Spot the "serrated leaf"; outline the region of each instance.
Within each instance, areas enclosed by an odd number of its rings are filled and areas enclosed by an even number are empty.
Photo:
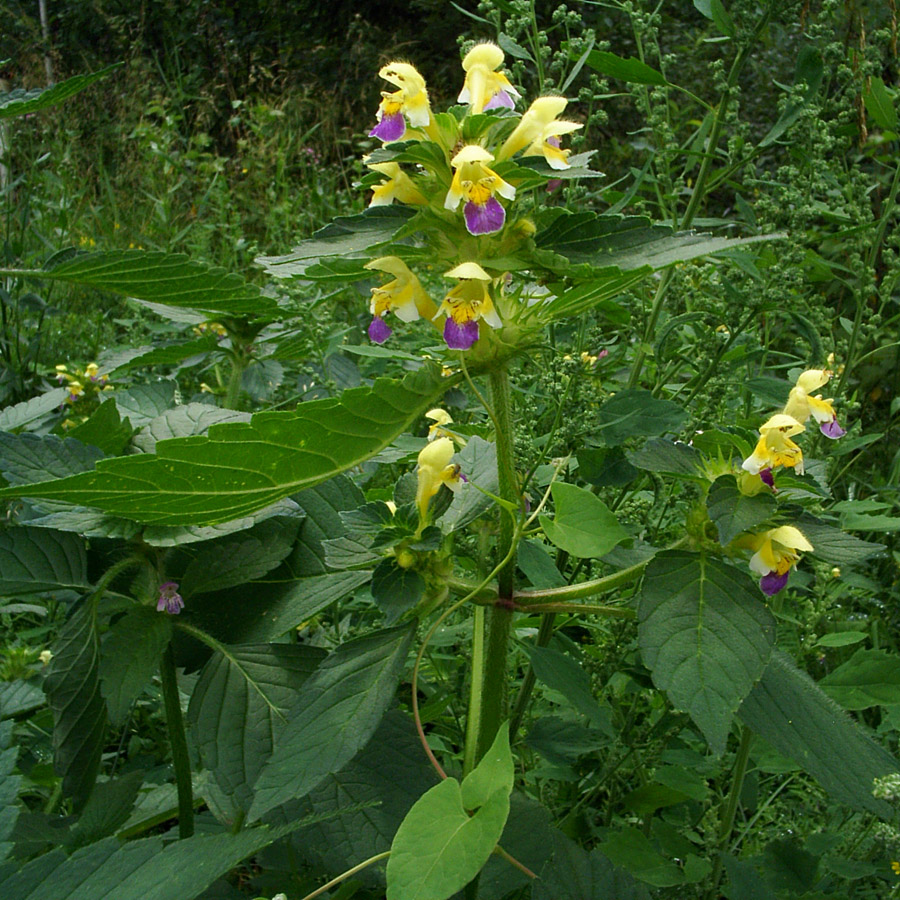
[[[476,768],[460,783],[454,778],[448,778],[426,792],[413,806],[401,824],[393,841],[387,867],[387,900],[445,900],[471,881],[488,860],[503,831],[509,812],[513,773],[513,764],[509,746],[508,723],[503,724],[490,748]]]
[[[69,392],[66,388],[55,388],[31,399],[3,409],[0,413],[0,432],[14,431],[41,419],[57,410],[65,402]]]
[[[46,88],[28,90],[18,89],[0,95],[0,119],[29,114],[59,103],[89,86],[124,65],[121,61],[93,73],[78,75]]]
[[[87,570],[87,558],[84,540],[77,536],[29,526],[20,526],[0,531],[0,595],[14,595],[18,596],[62,590],[72,590],[83,591],[90,587]]]
[[[0,683],[0,719],[6,719],[37,708],[45,704],[45,698],[41,681],[35,678],[29,679],[18,679]]]
[[[167,344],[163,346],[141,348],[126,359],[116,358],[117,362],[110,367],[111,371],[127,371],[134,368],[149,368],[159,366],[173,366],[192,358],[195,365],[205,360],[209,353],[219,350],[219,341],[215,335],[208,334],[193,340]]]
[[[325,480],[373,456],[412,424],[450,385],[438,375],[435,366],[406,376],[402,382],[379,378],[372,387],[354,388],[338,397],[303,403],[294,412],[259,412],[249,422],[212,425],[207,436],[195,436],[159,442],[156,455],[145,454],[101,460],[94,471],[36,485],[10,487],[0,491],[0,497],[25,496],[60,500],[93,507],[142,522],[168,525],[215,524],[252,513],[292,493]]]
[[[176,382],[170,379],[144,384],[138,384],[124,391],[115,391],[114,398],[121,415],[128,418],[136,428],[141,428],[171,409],[175,402]]]
[[[598,849],[589,852],[561,835],[556,838],[554,855],[541,871],[539,880],[533,885],[532,900],[593,900],[597,898],[614,898],[618,900],[649,900],[650,894],[645,886],[636,882],[628,872],[614,864]]]
[[[848,534],[838,527],[805,514],[797,520],[797,525],[813,546],[814,550],[809,554],[833,565],[851,564],[868,558],[885,550],[885,545],[862,540],[854,535]]]
[[[599,850],[615,864],[621,867],[637,878],[655,887],[668,887],[684,884],[686,880],[684,872],[671,860],[661,855],[649,838],[636,828],[626,827],[611,832],[599,846]]]
[[[123,617],[113,624],[103,643],[99,669],[101,694],[105,699],[110,719],[114,725],[122,724],[133,702],[158,671],[160,658],[171,637],[171,621],[168,615],[150,607],[140,607],[130,611]]]
[[[770,519],[776,511],[775,497],[765,491],[753,496],[744,495],[740,490],[734,475],[724,475],[717,478],[711,487],[707,499],[707,510],[710,518],[716,526],[720,543],[725,546],[740,534],[750,531]]]
[[[170,572],[177,572],[179,557],[188,559],[182,575],[176,576],[184,598],[242,585],[260,578],[276,568],[291,552],[300,524],[297,518],[273,518],[262,522],[250,529],[200,544],[196,547],[182,548],[167,563]]]
[[[330,775],[302,801],[284,806],[288,817],[295,818],[301,814],[331,814],[348,808],[361,807],[358,811],[327,819],[297,832],[292,838],[291,845],[301,858],[331,875],[337,875],[364,859],[388,850],[399,825],[415,801],[435,783],[436,775],[424,756],[411,718],[394,709],[385,715],[371,739],[361,751],[339,771]],[[356,875],[367,884],[383,885],[383,873],[373,867]],[[282,816],[273,814],[278,822]]]
[[[0,470],[10,485],[31,484],[38,482],[63,478],[74,473],[90,471],[104,455],[99,448],[68,438],[62,439],[54,435],[19,434],[15,435],[0,431]]]
[[[623,451],[619,448],[595,448],[583,447],[577,451],[576,455],[578,462],[578,476],[592,485],[603,487],[623,487],[635,479],[639,474],[636,468],[627,460]]]
[[[408,627],[400,627],[372,633],[342,645],[329,656],[302,688],[288,722],[255,785],[255,798],[250,811],[251,818],[256,818],[287,801],[303,797],[323,781],[326,776],[340,769],[367,743],[396,691],[399,676],[405,664],[415,627],[414,622]]]
[[[0,269],[0,275],[19,278],[30,278],[84,285],[144,300],[175,306],[185,306],[219,315],[240,315],[260,317],[275,317],[280,309],[274,300],[263,295],[258,287],[223,269],[193,260],[184,255],[159,251],[125,250],[81,253],[51,261],[45,269]]]
[[[654,397],[649,391],[628,389],[617,394],[599,408],[596,414],[597,428],[605,444],[609,446],[617,446],[629,438],[637,436],[653,436],[680,430],[688,418],[687,412],[677,404],[671,401]]]
[[[390,240],[397,231],[414,215],[416,211],[403,207],[391,205],[369,208],[361,214],[337,218],[296,247],[288,254],[281,256],[259,257],[254,261],[275,278],[304,277],[307,268],[318,263],[322,257],[358,255],[375,246]]]
[[[187,436],[205,434],[212,425],[224,422],[246,422],[250,420],[250,414],[233,410],[228,410],[206,404],[196,403],[189,403],[166,411],[150,421],[133,437],[133,445],[145,453],[153,453],[158,441]]]
[[[829,696],[846,709],[853,710],[867,709],[875,706],[900,704],[900,656],[881,650],[858,649],[850,659],[828,674],[818,682],[818,686]]]
[[[221,789],[242,809],[248,809],[253,799],[252,787],[272,751],[273,744],[286,722],[286,715],[300,687],[316,669],[327,654],[319,648],[288,644],[254,644],[228,647],[215,653],[205,665],[191,697],[188,713],[193,735],[204,766],[212,773]]]
[[[890,803],[872,796],[873,779],[900,771],[897,760],[877,744],[785,654],[776,650],[772,655],[762,677],[741,706],[739,717],[752,731],[765,739],[781,754],[793,760],[819,781],[823,788],[837,800],[857,809],[869,812],[886,819],[893,816]]]
[[[588,490],[567,483],[555,482],[551,488],[555,511],[552,521],[548,516],[540,516],[541,525],[547,537],[554,545],[576,557],[583,558],[602,557],[622,541],[628,538],[628,534],[605,504]]]
[[[13,774],[18,758],[18,747],[11,745],[13,722],[0,723],[0,862],[6,858],[13,846],[9,840],[17,821],[19,812],[17,801],[22,776]]]
[[[98,783],[95,787],[80,817],[71,830],[71,836],[76,846],[92,843],[115,833],[124,822],[128,819],[142,784],[143,772],[133,771],[117,779]]]
[[[44,686],[54,723],[53,738],[54,768],[63,777],[63,793],[72,797],[76,811],[84,806],[91,791],[99,766],[106,726],[106,706],[100,693],[99,676],[99,650],[95,622],[84,605],[67,620],[53,648],[53,656]]]
[[[763,672],[771,654],[775,636],[775,622],[748,575],[724,563],[684,551],[667,551],[657,554],[645,571],[638,608],[639,626],[638,635],[642,658],[651,672],[655,686],[666,692],[675,707],[687,711],[718,755],[724,751],[733,716]]]
[[[625,450],[626,459],[638,468],[650,471],[694,478],[699,477],[701,458],[696,449],[685,443],[678,441],[673,442],[658,438],[651,438],[638,451]]]
[[[639,282],[652,272],[652,267],[646,266],[627,273],[614,273],[602,278],[595,277],[584,283],[559,293],[556,297],[546,302],[542,308],[556,318],[579,315],[593,309],[598,310],[614,323],[619,325],[628,324],[630,320],[630,313],[611,299],[620,295]]]
[[[603,713],[593,694],[590,675],[571,656],[549,647],[541,647],[534,645],[523,645],[531,663],[536,677],[542,683],[561,694],[572,703],[575,708],[594,724],[603,725],[607,717]]]
[[[134,431],[128,419],[122,420],[118,412],[116,402],[110,398],[101,403],[88,420],[71,430],[69,436],[84,443],[95,446],[107,455],[115,456],[123,452]]]
[[[423,596],[425,583],[421,575],[414,571],[399,567],[393,558],[385,558],[375,568],[372,574],[371,587],[372,597],[376,604],[385,614],[385,623],[390,625],[397,621],[403,614],[413,608]]]
[[[477,436],[469,437],[465,447],[456,454],[455,460],[460,466],[466,480],[453,494],[451,505],[443,515],[440,523],[445,531],[454,531],[460,529],[491,508],[494,501],[482,491],[496,494],[499,489],[495,444],[484,440]]]

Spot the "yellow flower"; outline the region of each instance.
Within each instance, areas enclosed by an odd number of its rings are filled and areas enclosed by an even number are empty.
[[[893,872],[896,874],[900,875],[900,861],[891,861],[890,865]]]
[[[489,41],[474,46],[463,59],[462,66],[466,73],[464,85],[458,97],[458,102],[470,105],[472,114],[479,114],[485,110],[499,107],[514,108],[514,98],[520,97],[519,93],[502,72],[495,71],[502,65],[504,58],[503,50]]]
[[[386,162],[382,163],[367,163],[368,168],[387,176],[388,180],[373,188],[373,194],[369,206],[376,206],[391,205],[395,198],[402,203],[418,205],[427,205],[427,199],[418,189],[410,177],[402,171],[399,164],[395,162]]]
[[[451,438],[440,437],[425,446],[418,456],[416,504],[421,524],[428,521],[428,506],[431,498],[437,494],[443,484],[455,492],[461,484],[460,467],[449,462],[456,451]]]
[[[466,262],[445,273],[445,277],[460,279],[458,284],[448,292],[436,314],[446,314],[443,336],[449,348],[465,350],[469,349],[479,337],[478,319],[483,319],[491,328],[502,328],[502,322],[497,314],[490,296],[489,286],[492,279],[476,262]]]
[[[799,422],[804,423],[812,416],[819,425],[822,433],[831,439],[837,439],[846,433],[837,421],[836,413],[832,405],[832,399],[823,399],[821,393],[813,397],[813,392],[824,386],[831,377],[831,371],[824,369],[811,369],[803,372],[798,378],[795,386],[790,392],[788,401],[783,411],[787,415],[791,416]]]
[[[516,190],[485,164],[495,159],[488,151],[477,145],[466,145],[450,160],[455,172],[443,207],[454,212],[465,199],[464,212],[467,230],[473,235],[488,234],[501,230],[505,221],[505,210],[494,196],[495,192],[509,201],[515,198]]]
[[[434,424],[430,425],[427,439],[430,442],[441,436],[449,436],[443,427],[452,423],[453,419],[447,411],[436,407],[425,414],[426,418],[433,420]]]
[[[804,426],[791,416],[777,413],[759,428],[760,438],[753,452],[742,464],[743,469],[753,474],[758,474],[763,470],[776,468],[780,466],[795,468],[798,474],[804,474],[802,449],[789,438],[804,431]]]
[[[421,316],[431,319],[437,314],[437,307],[421,286],[418,279],[402,260],[394,256],[388,256],[375,259],[365,264],[365,268],[380,271],[394,276],[393,280],[380,287],[372,288],[371,292],[370,311],[374,315],[368,331],[370,338],[376,343],[382,343],[391,335],[391,329],[384,323],[383,318],[389,311],[405,322],[416,320]]]
[[[519,123],[504,143],[497,155],[498,160],[509,158],[519,151],[524,149],[523,156],[532,156],[543,155],[551,167],[558,170],[567,168],[569,151],[560,149],[559,136],[572,132],[582,127],[579,123],[560,120],[555,118],[562,113],[567,104],[566,98],[553,96],[538,97],[523,115]]]
[[[401,62],[392,62],[382,67],[379,72],[379,76],[399,89],[394,92],[382,92],[382,99],[377,112],[378,123],[368,134],[385,142],[396,141],[405,134],[407,120],[413,128],[427,128],[431,122],[431,113],[425,81],[418,71],[410,64]]]
[[[800,530],[793,526],[784,525],[750,537],[750,545],[756,552],[749,563],[751,570],[762,576],[759,585],[766,594],[773,595],[785,586],[790,571],[800,559],[800,553],[813,551],[813,547]]]

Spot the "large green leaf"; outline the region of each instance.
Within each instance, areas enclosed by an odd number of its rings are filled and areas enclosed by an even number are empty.
[[[595,724],[604,725],[608,718],[594,697],[589,673],[576,662],[572,657],[553,648],[530,645],[524,645],[536,677],[542,683],[563,695],[581,713]]]
[[[710,489],[707,499],[707,509],[711,520],[716,526],[720,543],[724,545],[729,543],[741,533],[751,531],[772,517],[777,506],[773,494],[762,492],[753,496],[747,496],[741,492],[733,475],[723,475],[716,480]]]
[[[327,775],[340,769],[368,742],[395,693],[399,677],[404,667],[415,629],[412,625],[379,631],[343,644],[329,656],[303,686],[272,754],[258,777],[250,816],[256,818],[284,802],[303,797],[323,781]]]
[[[22,526],[0,531],[0,595],[23,595],[69,589],[84,591],[90,586],[87,570],[87,558],[84,540],[75,535],[52,531],[47,529]]]
[[[593,50],[587,55],[586,65],[606,75],[631,83],[646,84],[662,86],[667,84],[665,77],[658,71],[634,57],[622,58],[610,52],[597,50]]]
[[[548,539],[556,546],[574,556],[581,558],[603,557],[619,543],[630,536],[603,502],[588,490],[562,482],[555,482],[551,488],[555,511],[553,519],[548,516],[540,516],[541,525]]]
[[[503,724],[490,748],[478,765],[461,783],[454,778],[447,778],[425,793],[413,806],[401,824],[393,841],[387,867],[387,900],[446,900],[472,880],[488,860],[502,833],[509,813],[513,776],[513,763],[509,745],[508,723]]]
[[[327,819],[297,832],[291,842],[296,852],[306,861],[331,875],[337,875],[364,859],[388,850],[401,822],[415,801],[435,783],[436,775],[424,755],[412,719],[398,710],[388,712],[365,747],[339,771],[330,775],[302,801],[287,805],[289,817],[294,818],[301,814],[332,814],[341,810],[357,807],[358,811]],[[371,867],[357,876],[369,884],[383,884],[383,871]]]
[[[893,808],[885,800],[873,798],[873,779],[898,772],[900,765],[893,756],[877,744],[784,653],[776,650],[772,655],[762,677],[741,706],[739,716],[750,729],[773,745],[778,752],[792,759],[818,780],[822,787],[836,799],[858,810],[864,810],[885,818],[893,817]]]
[[[55,770],[63,777],[63,791],[73,798],[76,809],[82,807],[90,794],[99,766],[106,726],[106,706],[100,693],[99,672],[99,647],[94,618],[83,605],[66,622],[53,649],[53,657],[44,687],[54,719],[53,744]]]
[[[56,255],[41,269],[0,269],[0,275],[80,284],[140,299],[176,306],[184,306],[209,312],[215,315],[234,315],[268,317],[277,316],[279,308],[275,300],[262,294],[258,287],[223,269],[193,260],[184,255],[158,251],[126,250]]]
[[[0,894],[7,900],[190,900],[243,860],[305,823],[295,822],[275,830],[264,827],[247,829],[236,834],[196,835],[188,839],[166,843],[159,836],[123,843],[116,837],[108,838],[77,851],[69,857],[61,850],[55,850],[26,864],[21,870],[0,878]]]
[[[630,437],[659,435],[680,430],[689,416],[684,409],[672,401],[654,397],[649,391],[629,389],[618,393],[599,408],[596,414],[598,434],[607,446],[617,446]]]
[[[160,658],[171,637],[171,618],[151,607],[139,607],[130,611],[112,626],[104,642],[100,664],[101,693],[106,701],[110,719],[116,725],[122,724],[133,702],[145,687],[149,685],[154,674],[158,671]]]
[[[379,379],[372,386],[348,390],[338,397],[303,403],[293,412],[259,412],[249,422],[212,425],[207,436],[178,438],[157,444],[156,455],[145,454],[101,460],[93,471],[58,480],[0,490],[0,497],[26,496],[60,500],[93,507],[142,522],[170,525],[212,524],[247,515],[297,491],[323,481],[375,455],[412,424],[450,386],[431,365],[400,380]]]
[[[900,705],[900,655],[882,650],[872,650],[860,649],[847,661],[821,679],[818,684],[822,690],[846,709],[860,710],[879,705]]]
[[[765,669],[774,644],[775,622],[749,576],[732,566],[686,551],[668,551],[657,554],[645,570],[638,610],[640,651],[657,687],[666,691],[673,705],[689,713],[717,755],[724,751],[733,716]]]
[[[813,546],[812,555],[832,565],[838,565],[855,563],[884,551],[886,545],[863,540],[842,530],[839,526],[817,519],[805,513],[797,520],[797,525]]]
[[[267,273],[277,278],[303,277],[308,268],[319,263],[321,257],[342,256],[360,256],[368,249],[388,241],[416,212],[405,207],[389,205],[385,206],[371,207],[361,214],[337,218],[285,255],[273,257],[259,257],[255,261],[266,269]]]
[[[11,745],[13,722],[7,721],[0,724],[0,862],[7,857],[13,846],[10,840],[19,812],[17,801],[18,791],[22,776],[12,774],[16,767],[18,756],[18,747]]]
[[[220,788],[242,809],[248,809],[252,801],[252,787],[269,756],[298,690],[327,654],[318,648],[292,644],[259,644],[228,647],[214,653],[203,669],[191,697],[188,714],[195,741],[205,767],[212,772]]]
[[[59,103],[71,96],[83,90],[99,79],[103,78],[123,65],[120,61],[95,72],[84,75],[78,75],[46,88],[28,90],[18,89],[0,95],[0,119],[29,114]]]
[[[52,413],[64,404],[69,393],[67,389],[61,387],[52,389],[31,399],[6,408],[0,411],[0,431],[13,431],[26,426]]]

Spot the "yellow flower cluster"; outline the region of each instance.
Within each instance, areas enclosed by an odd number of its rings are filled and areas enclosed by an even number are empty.
[[[68,390],[66,402],[70,404],[75,404],[87,394],[97,391],[112,389],[107,375],[100,373],[98,365],[93,361],[83,369],[77,368],[71,373],[65,364],[60,364],[55,367],[55,376],[58,383],[67,386]]]

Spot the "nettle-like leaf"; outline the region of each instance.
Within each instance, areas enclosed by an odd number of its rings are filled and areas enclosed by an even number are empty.
[[[87,570],[87,556],[84,540],[76,535],[57,532],[46,529],[21,526],[0,531],[0,595],[23,595],[73,589],[83,591],[90,587]]]
[[[898,761],[881,747],[803,672],[794,663],[785,653],[775,650],[759,682],[745,699],[739,711],[740,718],[752,731],[767,740],[779,753],[794,760],[810,774],[838,801],[885,818],[893,817],[893,808],[884,800],[875,798],[872,793],[873,779],[900,771]]]
[[[104,641],[99,669],[101,693],[106,702],[110,720],[117,725],[122,724],[133,702],[158,671],[160,658],[171,637],[171,618],[151,607],[139,607],[132,610],[112,625]]]
[[[320,261],[329,257],[348,257],[364,255],[367,250],[390,240],[407,221],[415,215],[415,211],[401,206],[390,205],[369,208],[361,214],[336,218],[328,225],[318,231],[287,254],[273,257],[259,257],[255,261],[265,269],[267,273],[276,278],[305,278],[307,269],[313,266],[321,265]]]
[[[850,659],[826,675],[818,684],[822,690],[846,709],[859,710],[881,705],[890,706],[900,704],[900,656],[883,650],[858,649]]]
[[[85,253],[62,252],[49,259],[43,269],[0,269],[0,275],[18,278],[30,278],[79,284],[140,299],[175,306],[185,306],[218,315],[277,317],[279,308],[275,300],[263,295],[258,287],[223,269],[193,260],[184,255],[159,251],[126,250]]]
[[[707,508],[710,519],[716,526],[720,543],[724,545],[729,543],[741,533],[751,531],[772,517],[776,509],[775,497],[765,491],[751,497],[742,494],[733,475],[723,475],[717,479],[710,489],[707,499]]]
[[[509,744],[508,722],[503,724],[490,748],[476,767],[460,782],[453,778],[447,778],[425,793],[413,806],[401,824],[393,841],[387,867],[387,900],[445,900],[469,883],[484,866],[501,836],[509,813],[514,771]]]
[[[678,441],[673,442],[659,438],[651,438],[639,450],[625,450],[625,457],[635,467],[646,470],[701,481],[707,480],[700,473],[701,457],[699,452],[691,445]]]
[[[287,711],[292,705],[298,690],[328,654],[319,648],[288,644],[254,644],[228,647],[216,651],[204,667],[191,697],[188,714],[195,741],[205,767],[212,773],[221,789],[241,808],[248,809],[252,801],[252,787],[272,751],[273,744],[287,720]]]
[[[82,807],[90,794],[99,766],[106,726],[106,706],[100,692],[98,639],[94,619],[83,605],[66,622],[53,649],[53,658],[44,685],[54,722],[53,743],[55,770],[63,777],[63,791],[74,800],[76,809]]]
[[[54,388],[47,392],[12,406],[7,407],[0,412],[0,432],[14,431],[27,426],[44,418],[57,410],[60,406],[64,404],[69,392],[67,388]]]
[[[765,669],[774,643],[775,621],[748,575],[732,566],[686,551],[667,551],[656,555],[645,571],[638,608],[640,645],[643,661],[651,671],[655,686],[667,693],[674,707],[687,711],[718,755],[724,751],[733,716]]]
[[[0,722],[0,863],[8,856],[13,846],[10,838],[18,818],[19,808],[16,801],[22,776],[13,774],[16,767],[18,755],[18,747],[12,745],[12,721]]]
[[[556,482],[550,487],[555,509],[554,517],[540,516],[541,525],[547,537],[554,545],[576,557],[583,558],[602,557],[622,541],[628,538],[628,534],[605,504],[588,490],[562,482]]]
[[[654,397],[648,390],[626,390],[618,393],[598,409],[596,415],[599,435],[607,446],[618,446],[631,437],[660,435],[667,432],[678,432],[689,417],[684,409],[672,401]]]
[[[158,442],[155,453],[101,460],[94,470],[63,479],[0,489],[0,497],[26,496],[59,500],[92,507],[141,522],[168,525],[215,524],[253,513],[295,492],[326,480],[378,453],[425,412],[450,385],[440,378],[438,367],[431,365],[400,380],[379,379],[372,386],[348,390],[338,397],[303,403],[293,412],[259,412],[247,423],[214,424],[207,435]]]
[[[59,103],[81,91],[124,65],[121,61],[93,73],[78,75],[46,88],[28,90],[18,89],[0,95],[0,119],[29,114]]]
[[[414,621],[411,625],[376,632],[343,644],[329,656],[303,686],[272,754],[259,776],[255,786],[255,799],[250,811],[251,818],[257,818],[282,803],[303,797],[323,781],[327,775],[340,769],[367,743],[393,697],[408,654],[415,628]]]

